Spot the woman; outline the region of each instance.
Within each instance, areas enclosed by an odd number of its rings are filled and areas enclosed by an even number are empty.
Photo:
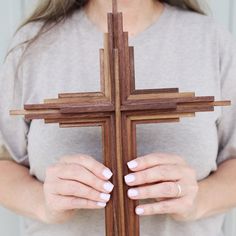
[[[6,145],[15,161],[0,161],[0,201],[2,205],[24,216],[24,235],[37,236],[53,236],[104,235],[104,208],[109,200],[114,186],[110,181],[112,174],[110,170],[102,164],[100,130],[96,128],[59,129],[57,125],[46,125],[40,120],[29,121],[8,117],[9,108],[21,107],[27,103],[40,103],[45,98],[56,97],[60,92],[99,91],[99,81],[98,49],[102,47],[103,34],[106,30],[106,14],[111,8],[111,0],[94,0],[84,1],[66,0],[62,1],[48,0],[42,2],[33,15],[17,33],[2,70],[0,84],[1,90],[0,101],[0,129]],[[130,174],[123,177],[130,188],[127,194],[132,199],[153,200],[140,203],[135,212],[141,216],[141,235],[172,235],[181,236],[185,235],[216,236],[222,235],[222,226],[225,212],[236,205],[236,159],[236,123],[234,119],[236,110],[234,105],[230,108],[218,109],[213,113],[200,113],[193,119],[185,119],[178,124],[139,125],[137,133],[138,141],[138,157],[129,163]],[[236,102],[235,82],[236,70],[236,55],[234,42],[231,35],[215,24],[210,17],[205,16],[195,0],[171,1],[172,6],[166,1],[140,0],[118,0],[119,8],[124,14],[124,26],[131,36],[130,44],[135,46],[136,66],[136,84],[138,88],[180,87],[181,91],[196,91],[198,95],[214,95],[218,99],[226,98]]]

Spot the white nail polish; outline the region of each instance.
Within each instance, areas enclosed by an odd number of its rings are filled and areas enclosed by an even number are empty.
[[[131,174],[130,174],[126,176],[125,177],[125,181],[126,183],[130,183],[135,181],[135,176]]]
[[[137,215],[141,215],[144,214],[144,209],[140,208],[136,208],[135,212],[136,212]]]
[[[106,203],[101,202],[97,202],[97,206],[102,207],[106,207]]]
[[[114,186],[112,183],[108,182],[107,181],[104,185],[104,189],[109,192],[111,192],[113,190]]]
[[[135,189],[129,189],[128,192],[128,196],[130,197],[134,197],[138,196],[138,191]]]
[[[104,169],[103,174],[102,172],[103,176],[107,179],[110,179],[112,177],[113,173],[108,169]]]
[[[109,195],[111,194],[101,193],[100,196],[101,199],[107,201],[109,201],[111,196]]]
[[[129,169],[133,169],[137,167],[138,165],[137,161],[133,161],[135,160],[128,162],[127,164],[129,168]]]

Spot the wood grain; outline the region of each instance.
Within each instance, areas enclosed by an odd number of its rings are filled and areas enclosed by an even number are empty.
[[[214,106],[229,106],[231,101],[215,101],[214,96],[196,96],[194,92],[180,92],[178,88],[167,88],[135,89],[135,71],[134,48],[129,46],[129,41],[128,32],[123,32],[123,18],[122,13],[118,12],[117,0],[112,0],[113,5],[112,9],[113,13],[108,13],[107,18],[108,32],[104,34],[104,48],[100,50],[100,65],[101,91],[84,93],[60,93],[56,99],[45,99],[42,104],[25,104],[23,110],[11,110],[9,115],[22,115],[26,120],[43,119],[46,124],[58,123],[60,128],[74,128],[99,126],[102,130],[104,164],[113,171],[112,181],[115,186],[111,199],[108,204],[105,211],[105,219],[106,236],[140,236],[140,231],[139,218],[135,213],[135,208],[139,202],[128,199],[127,195],[128,187],[124,182],[123,177],[129,173],[127,166],[127,162],[137,157],[136,126],[140,124],[154,124],[179,122],[183,118],[191,118],[195,116],[197,112],[209,112],[214,111]]]

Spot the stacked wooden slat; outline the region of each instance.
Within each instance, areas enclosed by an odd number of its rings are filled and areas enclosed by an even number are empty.
[[[205,112],[214,111],[214,106],[226,106],[230,105],[230,101],[215,101],[214,96],[195,96],[195,92],[179,92],[179,88],[171,88],[135,90],[134,48],[129,46],[128,37],[128,33],[123,31],[123,18],[122,13],[118,13],[117,8],[117,0],[113,0],[113,13],[108,13],[108,32],[104,36],[104,49],[100,49],[100,59],[101,91],[88,93],[71,93],[59,94],[57,99],[47,99],[41,104],[29,104],[24,106],[24,110],[14,110],[9,113],[12,115],[23,115],[27,120],[42,119],[48,124],[57,123],[63,128],[67,128],[87,126],[101,126],[103,130],[103,146],[104,162],[113,172],[113,181],[115,188],[111,200],[106,209],[106,236],[139,236],[139,220],[134,211],[135,207],[138,203],[130,200],[127,196],[127,188],[123,182],[123,176],[128,173],[126,163],[136,157],[136,124],[179,122],[182,117],[194,117],[196,112]]]

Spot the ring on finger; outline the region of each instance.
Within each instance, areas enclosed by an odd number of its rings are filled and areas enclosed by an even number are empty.
[[[176,198],[177,198],[181,197],[182,193],[182,189],[180,185],[181,184],[176,183],[177,188],[178,190],[178,194],[177,192]]]

